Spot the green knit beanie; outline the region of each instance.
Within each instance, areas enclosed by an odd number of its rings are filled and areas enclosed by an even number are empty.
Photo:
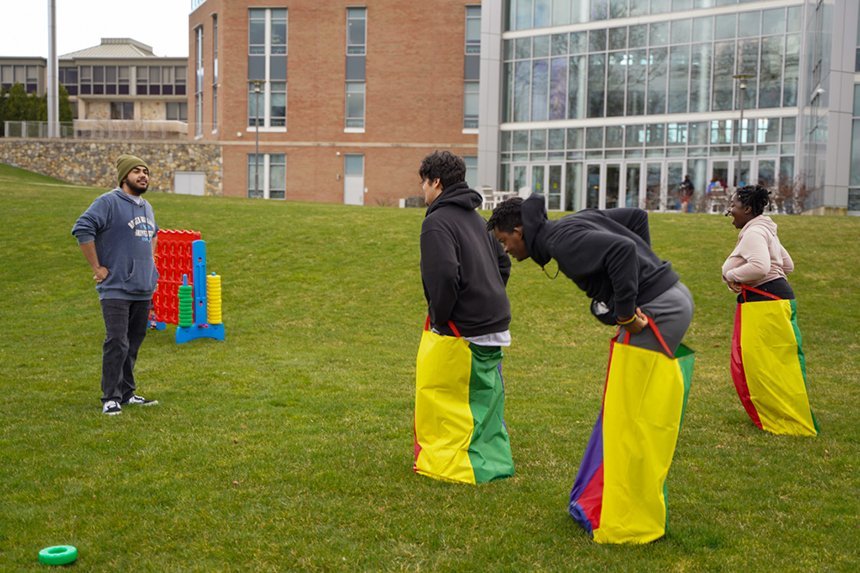
[[[123,154],[117,160],[118,185],[121,186],[122,182],[131,170],[138,166],[142,166],[148,170],[148,165],[141,159],[133,155]]]

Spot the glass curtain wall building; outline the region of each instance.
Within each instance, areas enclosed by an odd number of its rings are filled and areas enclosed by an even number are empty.
[[[845,210],[848,203],[848,172],[841,182],[825,174],[827,159],[835,165],[839,138],[849,149],[851,134],[833,134],[834,110],[819,96],[830,88],[839,89],[844,79],[835,74],[832,55],[843,52],[831,28],[851,16],[850,71],[854,73],[859,3],[854,0],[566,0],[508,0],[500,3],[497,15],[484,8],[483,40],[500,44],[498,62],[499,119],[482,124],[481,136],[498,142],[498,153],[480,153],[479,168],[483,183],[502,190],[544,193],[550,211],[633,206],[662,211],[679,210],[679,184],[689,174],[696,191],[696,209],[718,211],[725,207],[717,199],[740,183],[761,183],[775,190],[809,188],[804,208],[827,207]],[[853,91],[846,99],[848,117],[853,117]]]

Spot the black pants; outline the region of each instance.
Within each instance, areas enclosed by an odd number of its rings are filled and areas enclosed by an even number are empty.
[[[795,297],[793,290],[787,280],[783,278],[780,278],[758,285],[757,289],[774,295],[782,299],[794,299]],[[738,303],[762,301],[768,301],[772,299],[754,292],[747,292],[745,301],[743,293],[739,294],[737,298]]]
[[[133,372],[138,352],[147,332],[151,301],[133,301],[114,299],[104,299],[101,303],[106,333],[103,348],[103,360],[101,385],[103,394],[102,403],[112,400],[120,402],[126,401],[134,395],[136,388]]]

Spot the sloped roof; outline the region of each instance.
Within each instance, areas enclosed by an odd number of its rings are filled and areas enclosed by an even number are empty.
[[[88,48],[59,56],[59,59],[92,58],[129,58],[156,57],[152,50],[152,47],[137,41],[130,38],[102,38],[100,45]]]

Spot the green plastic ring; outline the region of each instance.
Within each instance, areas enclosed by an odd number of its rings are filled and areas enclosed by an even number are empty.
[[[51,565],[65,565],[73,562],[77,559],[78,553],[77,549],[73,546],[67,545],[46,547],[39,552],[38,559],[40,563]]]

